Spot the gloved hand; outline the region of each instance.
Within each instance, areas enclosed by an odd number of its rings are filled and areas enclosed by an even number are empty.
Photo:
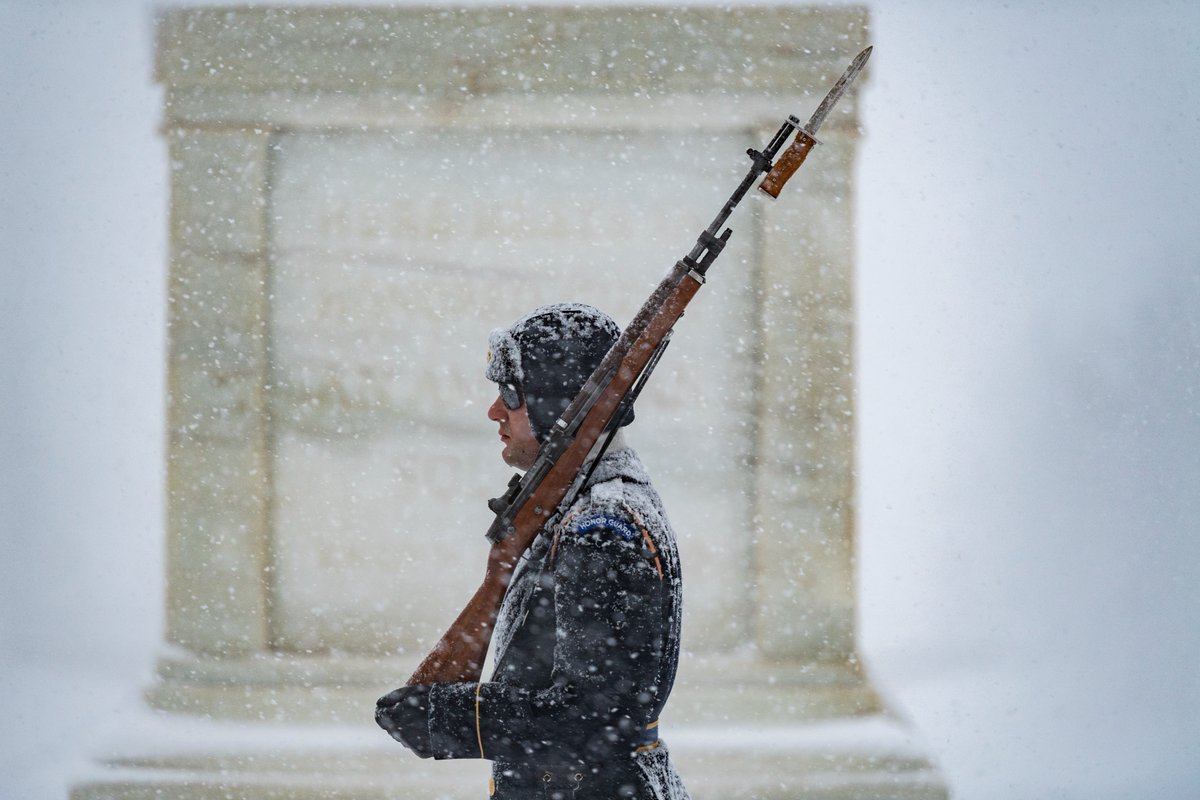
[[[429,727],[429,699],[430,686],[417,684],[400,688],[378,699],[375,716],[376,722],[395,739],[422,758],[432,757]]]

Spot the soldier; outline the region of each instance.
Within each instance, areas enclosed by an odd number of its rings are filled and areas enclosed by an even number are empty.
[[[496,800],[534,798],[686,800],[687,795],[657,728],[675,676],[680,646],[681,578],[674,534],[643,464],[618,430],[607,452],[595,463],[596,451],[579,475],[589,481],[558,522],[540,531],[518,566],[501,606],[494,634],[495,669],[490,682],[404,686],[379,700],[375,719],[395,738],[423,758],[483,758],[493,760],[491,793]],[[498,424],[504,462],[521,470],[530,468],[553,425],[621,333],[615,321],[596,309],[579,303],[541,306],[509,327],[491,332],[486,377],[500,388],[487,416]]]

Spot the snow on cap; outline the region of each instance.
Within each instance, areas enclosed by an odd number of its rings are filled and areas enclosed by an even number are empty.
[[[554,424],[620,335],[620,328],[612,318],[592,306],[580,303],[560,303],[538,307],[507,328],[493,330],[489,336],[489,349],[485,378],[496,383],[510,383],[522,389],[534,433],[542,442],[547,438]]]
[[[510,383],[518,386],[522,383],[523,373],[521,365],[520,347],[510,330],[497,328],[489,333],[489,345],[485,375],[487,380],[498,383]]]

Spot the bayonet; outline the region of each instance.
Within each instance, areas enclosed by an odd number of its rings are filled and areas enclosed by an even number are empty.
[[[872,47],[866,47],[853,61],[816,109],[803,129],[810,137],[814,137],[829,113],[847,89],[864,67],[872,51]]]
[[[793,116],[784,125],[776,139],[782,134],[784,140],[793,128],[796,132],[796,138],[788,149],[770,169],[769,173],[758,188],[773,198],[777,198],[781,189],[803,162],[809,152],[817,143],[816,134],[830,112],[864,67],[872,51],[870,45],[857,56],[821,102],[804,127],[793,124],[799,121]]]

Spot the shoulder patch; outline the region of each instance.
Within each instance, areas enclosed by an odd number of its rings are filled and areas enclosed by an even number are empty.
[[[580,534],[602,529],[613,531],[627,540],[634,540],[637,536],[637,532],[629,523],[619,517],[598,513],[585,516],[573,522],[570,527],[573,532]]]

